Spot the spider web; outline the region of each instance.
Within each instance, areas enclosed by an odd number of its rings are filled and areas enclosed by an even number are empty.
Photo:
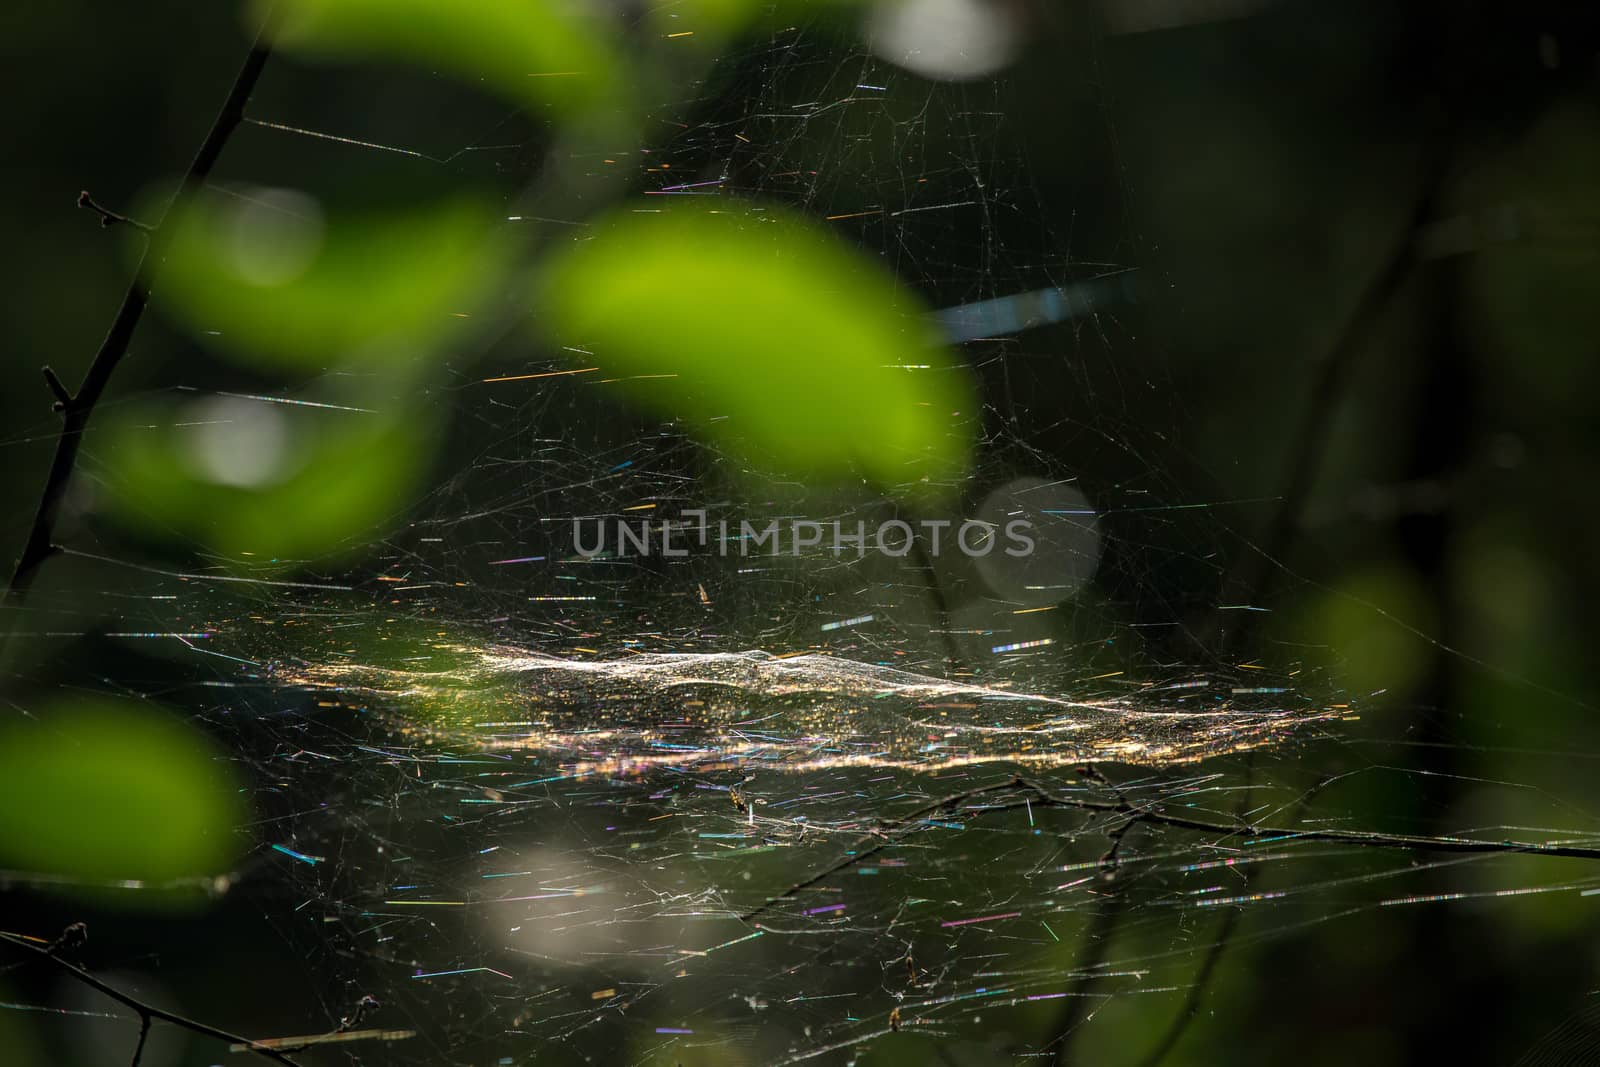
[[[1034,599],[999,594],[969,560],[829,552],[585,558],[573,550],[574,523],[671,519],[694,508],[717,518],[879,523],[904,514],[878,487],[823,491],[745,478],[737,457],[627,406],[604,375],[604,354],[553,350],[457,361],[441,393],[467,466],[445,472],[396,532],[366,550],[367,565],[297,586],[78,558],[166,600],[123,614],[132,632],[179,641],[195,682],[175,695],[233,743],[252,781],[257,849],[231,880],[300,960],[327,1018],[282,1024],[313,1033],[371,993],[390,1037],[332,1047],[355,1064],[894,1062],[936,1047],[954,1063],[1010,1063],[1047,1056],[1061,1033],[1126,1004],[1165,1024],[1221,936],[1212,916],[1246,911],[1254,921],[1236,944],[1284,940],[1359,912],[1437,902],[1437,872],[1471,864],[1452,900],[1600,889],[1587,867],[1532,880],[1505,862],[1241,832],[1246,825],[1362,829],[1317,797],[1373,770],[1346,740],[1363,708],[1319,663],[1296,656],[1237,663],[1172,638],[1214,617],[1229,554],[1242,551],[1231,501],[1199,499],[1177,435],[1136,421],[1120,391],[1163,387],[1160,370],[1118,365],[1118,343],[1138,315],[1139,276],[1130,263],[1082,261],[1039,205],[1005,81],[933,86],[840,39],[795,27],[738,54],[697,98],[662,110],[679,128],[639,163],[650,195],[757,198],[790,205],[875,254],[926,298],[981,386],[976,470],[947,515],[956,521],[1017,480],[1077,493],[1092,511],[1063,521],[1098,538],[1057,560],[1072,591]],[[1148,825],[1135,812],[1176,810],[1234,833]]]

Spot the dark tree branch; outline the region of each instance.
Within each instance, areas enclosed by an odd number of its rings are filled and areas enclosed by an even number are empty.
[[[47,961],[82,983],[137,1013],[141,1021],[141,1032],[131,1062],[133,1067],[138,1066],[153,1021],[161,1021],[199,1035],[225,1042],[277,1063],[297,1067],[295,1062],[282,1054],[251,1040],[148,1004],[114,987],[56,954],[56,946],[63,944],[63,938],[49,944],[42,944],[13,933],[0,932],[0,940]]]
[[[73,396],[50,365],[45,365],[41,369],[49,389],[56,398],[54,410],[63,412],[72,400]]]
[[[369,1012],[377,1009],[381,1006],[378,1000],[370,995],[363,995],[358,1002],[350,1015],[342,1018],[333,1033],[340,1034],[352,1031],[363,1022]]]
[[[1134,804],[1124,799],[1112,801],[1060,795],[1025,777],[1017,776],[950,796],[930,804],[868,833],[860,842],[876,841],[870,847],[857,849],[820,872],[794,884],[739,917],[747,922],[834,874],[853,867],[901,842],[905,837],[923,828],[926,817],[985,795],[1012,790],[1023,794],[974,809],[973,816],[1015,810],[1035,805],[1124,817],[1128,824],[1147,824],[1242,840],[1244,844],[1265,839],[1327,843],[1418,852],[1495,855],[1524,854],[1600,861],[1600,847],[1517,841],[1495,841],[1449,836],[1434,836],[1333,829],[1259,826],[1246,822],[1227,823],[1166,813],[1154,804]]]
[[[1022,779],[1014,778],[955,794],[933,802],[886,824],[884,828],[863,839],[863,843],[875,836],[883,837],[878,843],[867,850],[854,851],[846,858],[814,875],[791,886],[778,896],[770,898],[755,909],[742,915],[741,920],[750,921],[779,903],[831,876],[881,852],[897,843],[920,820],[958,804],[989,793],[1015,788]]]
[[[1334,843],[1373,848],[1464,854],[1529,854],[1600,861],[1600,847],[1327,829],[1259,826],[1243,821],[1226,823],[1169,814],[1152,805],[1135,805],[1120,795],[1113,801],[1057,795],[1039,783],[1019,776],[945,797],[893,821],[862,839],[862,844],[877,839],[870,847],[859,848],[816,874],[794,884],[741,916],[742,921],[751,921],[800,892],[889,849],[922,828],[926,817],[993,793],[1015,790],[1023,795],[976,808],[974,815],[1023,809],[1038,805],[1120,817],[1124,820],[1112,831],[1114,846],[1134,825],[1145,824],[1203,833],[1224,839],[1240,837],[1242,844],[1265,839]],[[1086,935],[1071,1007],[1058,1019],[1051,1047],[1052,1062],[1060,1066],[1068,1062],[1071,1040],[1091,1001],[1087,992],[1101,970],[1109,944],[1125,907],[1121,893],[1105,898]],[[1239,920],[1226,921],[1192,988],[1188,1000],[1197,1005]],[[1187,1010],[1176,1019],[1153,1055],[1155,1063],[1177,1042],[1193,1013]],[[1103,872],[1111,873],[1118,863],[1114,850],[1102,858]]]
[[[113,321],[75,393],[69,392],[54,372],[46,369],[46,378],[62,416],[63,425],[27,538],[8,582],[5,598],[11,604],[21,603],[43,563],[58,550],[53,539],[64,497],[74,470],[81,442],[95,408],[120,361],[124,358],[148,303],[150,289],[163,263],[171,231],[159,223],[149,231],[152,237]],[[163,218],[163,222],[183,212],[204,185],[231,136],[242,121],[245,107],[270,56],[270,17],[253,44],[217,116],[201,144]],[[80,195],[79,204],[101,213],[103,224],[118,221],[141,225],[98,206],[87,193]]]
[[[127,225],[147,233],[153,232],[153,227],[100,205],[87,190],[80,192],[77,201],[77,206],[92,211],[100,217],[101,228],[110,228],[116,225]]]
[[[1382,849],[1463,854],[1529,854],[1600,861],[1600,847],[1310,828],[1258,826],[1243,820],[1227,823],[1169,814],[1150,804],[1133,804],[1119,793],[1113,801],[1054,794],[1038,782],[1019,776],[944,797],[888,823],[861,839],[864,845],[817,873],[798,882],[739,917],[751,922],[773,907],[832,876],[884,852],[922,828],[925,818],[990,794],[1015,790],[1023,795],[980,806],[972,814],[977,815],[1042,806],[1123,817],[1111,834],[1114,848],[1102,857],[1102,873],[1112,873],[1121,866],[1114,846],[1136,825],[1145,824],[1240,839],[1242,844],[1265,839],[1334,843]],[[1109,944],[1125,907],[1121,893],[1105,898],[1088,930],[1078,968],[1079,976],[1070,1007],[1058,1018],[1050,1051],[1054,1064],[1068,1063],[1072,1037],[1090,1004],[1089,989],[1101,970]],[[1226,920],[1190,991],[1186,1004],[1147,1062],[1159,1062],[1182,1035],[1238,923],[1237,913]]]
[[[140,1018],[140,1033],[133,1054],[130,1067],[139,1067],[149,1033],[152,1027],[153,1017],[148,1014],[142,1014]]]

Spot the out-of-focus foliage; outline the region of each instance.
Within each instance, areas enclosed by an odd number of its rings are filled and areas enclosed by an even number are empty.
[[[637,400],[669,416],[684,418],[761,465],[828,478],[863,472],[887,487],[941,481],[960,474],[968,459],[972,399],[965,375],[949,368],[923,306],[884,271],[830,238],[775,211],[752,206],[739,212],[622,212],[553,263],[542,292],[546,327],[565,343],[584,345],[607,372],[623,379]]]
[[[99,701],[59,703],[32,720],[9,719],[0,735],[0,864],[12,869],[92,883],[136,880],[151,883],[222,874],[239,853],[234,831],[244,814],[227,766],[205,737],[154,710]]]
[[[562,109],[580,108],[606,99],[617,87],[619,62],[606,42],[605,27],[598,21],[608,5],[587,5],[551,0],[292,0],[285,0],[276,39],[281,47],[331,58],[383,58],[407,61],[426,68],[441,67],[469,81],[482,81],[495,91],[525,106],[552,105]]]
[[[608,344],[608,359],[621,367],[668,366],[691,387],[685,394],[658,380],[639,394],[678,408],[765,466],[835,475],[855,468],[888,485],[950,479],[964,467],[969,435],[961,413],[971,408],[965,382],[949,371],[911,372],[938,342],[921,309],[886,276],[797,222],[768,214],[742,226],[713,213],[612,225],[558,268],[551,310],[566,328]],[[385,214],[330,214],[304,193],[269,189],[204,194],[170,225],[159,300],[210,345],[250,366],[303,372],[340,366],[413,374],[499,288],[511,259],[483,207],[462,201]],[[113,510],[121,520],[156,536],[173,535],[236,559],[305,560],[336,553],[345,540],[384,524],[424,457],[416,429],[386,417],[289,425],[277,410],[234,401],[228,411],[195,418],[149,412],[120,424],[106,453]],[[557,4],[480,0],[458,5],[362,0],[290,0],[274,29],[279,44],[338,57],[386,56],[482,79],[522,103],[594,104],[615,85],[615,72],[596,20]],[[710,0],[673,12],[671,38],[708,30],[714,39],[746,28],[767,9],[741,0]]]
[[[324,216],[315,200],[300,194],[273,190],[238,195],[206,194],[173,224],[169,254],[158,295],[163,305],[177,313],[201,336],[221,350],[251,362],[304,371],[350,362],[395,368],[438,346],[483,298],[503,259],[482,208],[463,201],[420,207],[395,216]]]
[[[278,405],[247,400],[227,400],[184,408],[131,411],[115,422],[104,454],[111,511],[123,522],[154,537],[178,537],[233,558],[247,556],[257,562],[302,560],[338,554],[343,548],[366,543],[393,520],[408,489],[414,484],[433,447],[432,420],[421,411],[331,412],[293,408],[292,418]]]

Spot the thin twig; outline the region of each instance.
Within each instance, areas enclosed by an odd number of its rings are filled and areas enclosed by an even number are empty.
[[[886,825],[862,841],[881,838],[869,848],[856,850],[741,916],[747,922],[805,889],[887,850],[923,827],[925,817],[991,793],[1013,789],[1022,791],[1023,797],[980,806],[972,815],[1029,808],[1038,805],[1126,817],[1113,833],[1121,836],[1140,823],[1243,839],[1242,844],[1263,840],[1299,840],[1412,851],[1478,854],[1532,854],[1600,861],[1600,848],[1515,841],[1486,841],[1459,837],[1389,834],[1377,832],[1256,826],[1242,821],[1231,824],[1168,814],[1150,805],[1135,805],[1124,799],[1105,801],[1054,794],[1038,783],[1020,776],[942,798]],[[1089,1008],[1088,989],[1100,974],[1114,930],[1125,911],[1125,897],[1120,892],[1104,899],[1087,933],[1071,1006],[1058,1018],[1050,1055],[1057,1067],[1068,1063],[1073,1036]],[[1189,998],[1197,1004],[1237,923],[1228,923],[1197,977]],[[1157,1051],[1159,1059],[1181,1036],[1193,1013],[1185,1012],[1176,1020]]]
[[[891,821],[861,840],[863,844],[875,836],[884,838],[870,848],[852,850],[846,858],[808,878],[792,885],[778,896],[769,898],[756,908],[740,916],[742,921],[750,921],[779,903],[831,876],[881,852],[897,843],[908,829],[922,819],[955,805],[988,793],[1015,788],[1022,779],[1014,778],[948,796]]]
[[[163,263],[171,230],[160,223],[150,230],[151,238],[117,313],[76,392],[71,394],[51,370],[45,374],[62,416],[62,428],[28,536],[7,585],[5,600],[13,605],[22,601],[42,564],[59,550],[53,539],[64,497],[74,470],[81,442],[94,410],[115,369],[126,354],[148,303],[150,289]],[[163,223],[181,213],[192,202],[209,177],[226,144],[243,119],[245,107],[270,56],[270,15],[252,46],[216,118],[196,154],[163,217]],[[102,213],[102,220],[111,215],[84,194],[79,203]]]
[[[343,1017],[333,1032],[336,1034],[345,1033],[353,1030],[363,1022],[367,1015],[381,1006],[379,1001],[369,994],[361,997],[350,1015]]]
[[[153,232],[154,227],[105,207],[97,202],[88,191],[80,191],[77,201],[77,206],[91,211],[99,216],[102,228],[110,228],[116,225],[127,225],[147,233]]]
[[[0,940],[48,961],[79,981],[137,1013],[141,1020],[141,1033],[132,1061],[133,1067],[138,1066],[152,1021],[161,1021],[203,1036],[240,1046],[244,1050],[289,1067],[297,1067],[295,1061],[272,1049],[259,1045],[252,1040],[153,1006],[118,989],[57,955],[52,945],[42,944],[10,932],[0,932]]]
[[[56,411],[64,411],[66,407],[72,400],[72,395],[51,366],[47,365],[41,367],[47,386],[56,398],[56,402],[53,406]]]
[[[907,835],[925,828],[922,820],[932,814],[997,791],[1018,790],[1023,796],[981,806],[970,813],[974,816],[1020,809],[1034,805],[1121,816],[1130,822],[1186,830],[1228,838],[1241,838],[1245,844],[1269,840],[1317,842],[1406,851],[1496,855],[1524,854],[1600,861],[1600,847],[1516,841],[1493,841],[1462,837],[1395,834],[1369,831],[1259,826],[1244,822],[1226,823],[1167,813],[1153,804],[1137,805],[1124,800],[1108,801],[1055,794],[1035,781],[1019,776],[942,798],[865,835],[860,843],[876,841],[871,847],[854,850],[825,869],[796,883],[740,917],[747,922],[842,870],[847,870],[901,842]]]
[[[343,1017],[334,1029],[321,1033],[301,1036],[261,1039],[251,1043],[249,1047],[256,1049],[269,1049],[290,1053],[297,1053],[309,1050],[321,1045],[345,1041],[368,1040],[374,1039],[388,1041],[409,1039],[417,1033],[411,1030],[356,1030],[369,1013],[381,1007],[380,1001],[370,995],[363,995],[350,1015]],[[230,1046],[230,1051],[246,1051],[246,1046]]]
[[[139,1067],[145,1047],[153,1022],[153,1016],[148,1013],[140,1013],[140,1032],[129,1067]]]

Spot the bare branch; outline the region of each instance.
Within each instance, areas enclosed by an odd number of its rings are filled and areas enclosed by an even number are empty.
[[[48,387],[56,398],[55,410],[63,412],[73,403],[73,396],[50,365],[46,365],[41,368]]]
[[[139,1037],[131,1060],[130,1067],[139,1067],[153,1020],[152,1016],[148,1014],[141,1014],[141,1021]]]
[[[1013,790],[1023,795],[974,808],[973,816],[1040,806],[1122,816],[1129,826],[1142,823],[1251,842],[1270,839],[1341,844],[1382,849],[1463,854],[1525,854],[1600,861],[1600,847],[1506,840],[1494,841],[1452,836],[1408,835],[1338,829],[1258,826],[1242,822],[1228,823],[1170,814],[1153,805],[1135,805],[1124,799],[1109,801],[1057,794],[1029,779],[1019,776],[942,798],[865,835],[859,844],[871,846],[856,849],[822,871],[796,883],[740,917],[748,922],[798,893],[843,870],[849,869],[901,842],[908,835],[924,828],[926,817],[988,794]]]
[[[87,190],[80,192],[77,201],[77,206],[91,211],[99,215],[102,228],[109,228],[116,225],[127,225],[147,233],[153,232],[153,227],[100,205]]]
[[[73,473],[81,441],[97,403],[128,348],[148,303],[150,287],[162,266],[171,232],[158,223],[151,231],[151,239],[115,317],[75,394],[69,394],[54,373],[46,375],[63,413],[63,424],[30,530],[8,583],[5,600],[14,604],[23,600],[41,565],[56,551],[53,540],[61,506]],[[162,219],[170,219],[187,207],[207,181],[226,144],[243,119],[245,107],[270,56],[270,15],[244,62],[231,89]],[[79,204],[101,212],[103,221],[110,215],[84,193]]]
[[[132,1062],[133,1067],[138,1067],[152,1021],[161,1021],[200,1035],[239,1046],[244,1050],[289,1067],[297,1067],[294,1061],[274,1050],[237,1035],[150,1005],[115,987],[55,954],[58,946],[68,943],[67,935],[45,944],[10,932],[0,932],[0,940],[47,961],[84,984],[123,1005],[138,1014],[141,1020],[141,1032]]]

